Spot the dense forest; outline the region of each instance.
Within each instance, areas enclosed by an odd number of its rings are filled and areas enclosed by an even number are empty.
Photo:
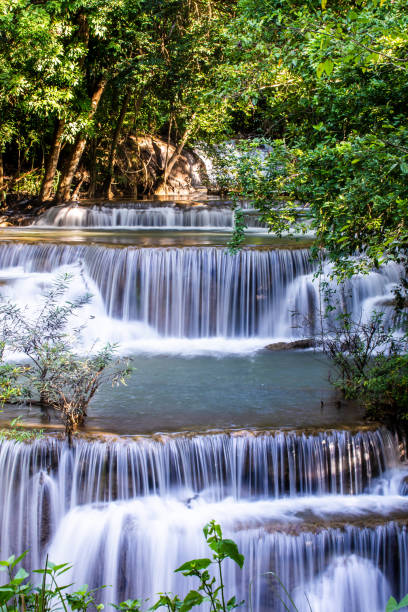
[[[250,182],[241,174],[241,192],[257,197],[261,210],[269,214],[268,220],[279,227],[293,216],[289,206],[272,214],[269,203],[284,195],[285,200],[310,203],[325,229],[331,227],[330,244],[341,250],[354,250],[361,240],[369,242],[371,258],[382,258],[379,242],[398,247],[406,240],[407,176],[408,172],[407,99],[408,42],[406,6],[402,0],[354,2],[333,1],[262,1],[172,0],[2,1],[0,16],[0,65],[1,145],[0,188],[3,200],[15,201],[29,195],[42,201],[64,202],[81,196],[104,197],[166,193],[167,180],[185,147],[259,138],[274,143],[268,171],[256,182],[254,171]],[[160,143],[166,146],[165,159],[157,163],[155,152]]]

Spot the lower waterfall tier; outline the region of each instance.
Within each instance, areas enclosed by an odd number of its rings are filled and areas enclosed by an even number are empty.
[[[327,527],[317,532],[307,532],[295,535],[266,530],[262,525],[262,518],[239,516],[240,509],[224,503],[223,511],[213,507],[203,509],[189,509],[174,501],[163,501],[156,499],[102,507],[78,507],[63,519],[48,552],[56,563],[71,560],[74,569],[66,576],[69,582],[84,583],[94,586],[102,584],[111,585],[100,594],[105,604],[136,596],[154,602],[154,594],[165,591],[185,595],[190,588],[197,588],[197,580],[174,574],[174,570],[187,560],[207,557],[208,549],[203,540],[202,527],[211,517],[221,522],[225,536],[234,538],[245,559],[243,571],[229,561],[225,564],[224,579],[228,598],[236,594],[238,601],[245,600],[244,610],[250,610],[249,597],[254,612],[283,611],[289,602],[278,582],[278,578],[294,599],[300,612],[309,610],[308,598],[314,612],[384,612],[386,602],[391,594],[399,598],[408,593],[408,540],[406,526],[390,522],[371,528],[344,527],[340,529]]]
[[[408,514],[406,445],[386,429],[359,432],[333,431],[312,434],[273,432],[144,437],[112,441],[76,439],[72,447],[51,436],[27,444],[4,439],[0,445],[1,517],[1,548],[3,557],[29,549],[27,564],[32,568],[41,567],[47,552],[51,561],[74,564],[67,581],[91,586],[110,585],[99,595],[105,604],[133,597],[153,598],[158,591],[183,593],[197,585],[172,571],[185,561],[208,555],[202,533],[203,525],[213,518],[222,525],[225,534],[235,540],[245,557],[244,573],[227,563],[225,578],[228,594],[247,600],[251,595],[253,611],[284,610],[277,576],[294,597],[300,611],[308,610],[304,592],[313,603],[313,611],[326,611],[331,597],[336,593],[336,612],[382,612],[389,595],[401,596],[408,592],[408,541],[406,528]]]

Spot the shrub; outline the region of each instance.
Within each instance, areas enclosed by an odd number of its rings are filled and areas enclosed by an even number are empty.
[[[8,302],[3,303],[0,309],[0,339],[1,357],[5,348],[12,353],[23,354],[29,361],[29,366],[13,366],[6,364],[0,365],[0,383],[3,374],[3,401],[26,399],[39,404],[42,410],[54,409],[61,415],[69,442],[77,426],[85,421],[89,403],[103,383],[121,384],[130,373],[129,361],[115,358],[115,345],[107,344],[98,351],[93,350],[87,355],[81,356],[76,353],[76,345],[83,329],[83,325],[69,332],[69,326],[77,312],[90,301],[91,296],[86,294],[73,301],[66,300],[66,294],[71,278],[68,274],[57,278],[53,285],[43,295],[39,308],[33,312]]]
[[[323,335],[322,345],[334,368],[336,377],[333,383],[344,395],[347,399],[356,399],[365,407],[367,417],[395,424],[408,419],[408,372],[407,335],[396,335],[396,330],[388,326],[384,321],[384,313],[374,313],[367,322],[357,322],[352,320],[349,314],[338,315],[336,328]]]
[[[379,356],[374,358],[373,364],[365,378],[360,381],[360,394],[367,412],[367,416],[376,420],[389,421],[402,421],[408,426],[408,354],[402,355],[395,355],[387,357]]]

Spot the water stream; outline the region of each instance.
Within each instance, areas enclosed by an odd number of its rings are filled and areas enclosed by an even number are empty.
[[[408,592],[408,469],[404,439],[385,429],[363,427],[359,410],[336,399],[327,380],[327,364],[318,352],[272,352],[264,349],[268,343],[319,334],[319,286],[314,277],[317,268],[305,244],[276,242],[259,233],[256,217],[249,211],[253,230],[246,248],[232,257],[225,247],[233,217],[229,207],[218,203],[130,203],[59,207],[46,212],[33,228],[2,230],[0,237],[0,295],[24,307],[30,317],[41,303],[41,294],[61,274],[70,273],[69,300],[88,292],[94,297],[74,322],[87,324],[78,342],[78,350],[106,341],[117,342],[120,353],[132,356],[135,370],[126,388],[104,390],[91,407],[85,432],[101,430],[120,433],[124,438],[91,436],[76,439],[72,448],[51,434],[29,444],[3,440],[0,444],[0,548],[2,557],[28,550],[27,565],[32,569],[43,564],[47,552],[51,561],[73,563],[66,581],[93,586],[110,585],[99,594],[105,605],[133,596],[151,600],[158,591],[186,592],[197,585],[172,571],[187,559],[208,555],[201,531],[207,520],[219,520],[226,534],[236,540],[245,560],[243,572],[227,562],[225,578],[228,595],[247,600],[242,610],[282,612],[289,603],[277,579],[283,582],[301,612],[311,609],[315,612],[383,612],[389,595],[400,598]],[[400,273],[398,266],[390,265],[353,279],[335,294],[334,303],[362,320],[387,301]],[[19,409],[28,420],[42,420],[34,410]],[[4,418],[15,414],[15,407],[5,407]]]
[[[274,571],[293,592],[310,591],[319,600],[319,589],[325,589],[332,573],[345,573],[344,581],[350,581],[357,566],[363,573],[365,584],[359,598],[371,603],[373,584],[383,585],[377,595],[377,611],[388,593],[402,594],[408,589],[407,542],[404,519],[408,510],[408,498],[403,493],[408,471],[401,462],[403,447],[396,437],[384,430],[353,433],[345,431],[312,434],[258,433],[149,437],[117,442],[77,441],[70,450],[66,443],[51,439],[39,440],[31,444],[3,442],[0,447],[0,473],[3,486],[1,513],[2,554],[30,548],[29,562],[35,567],[42,563],[46,550],[56,562],[73,561],[72,580],[95,586],[102,583],[112,585],[101,595],[105,604],[134,595],[149,597],[162,588],[184,593],[189,584],[171,571],[186,559],[206,555],[201,532],[202,526],[212,518],[220,521],[227,533],[236,539],[246,557],[243,577],[230,564],[227,568],[226,581],[229,592],[248,598],[248,586],[251,579],[254,610],[280,609],[276,591],[270,587],[274,581],[264,576],[265,572]],[[342,594],[345,610],[350,604],[346,591]],[[326,600],[314,608],[323,611]]]
[[[61,273],[70,273],[75,279],[71,288],[76,294],[90,292],[94,297],[91,309],[95,324],[89,323],[89,332],[94,339],[97,326],[109,326],[113,341],[123,341],[126,335],[128,345],[137,348],[143,341],[174,338],[186,340],[215,338],[232,339],[251,339],[249,346],[259,348],[274,339],[308,336],[319,331],[320,312],[319,283],[314,279],[315,266],[307,249],[245,249],[233,256],[223,248],[212,247],[158,248],[111,248],[107,247],[12,243],[0,245],[0,279],[6,283],[1,287],[2,294],[18,303],[25,304],[28,286],[34,301],[40,296],[45,284]],[[368,275],[359,275],[335,295],[336,302],[344,305],[357,319],[371,311],[389,296],[399,277],[399,266],[391,264]]]
[[[142,201],[138,203],[125,203],[120,207],[105,204],[85,206],[71,205],[60,206],[51,208],[36,221],[35,225],[43,227],[88,228],[174,228],[182,229],[191,228],[207,230],[231,229],[233,224],[233,212],[230,207],[218,203],[216,206],[198,202],[191,206],[187,203],[163,202],[161,206],[158,202],[147,203]],[[248,228],[266,231],[256,212],[248,210],[245,217]]]

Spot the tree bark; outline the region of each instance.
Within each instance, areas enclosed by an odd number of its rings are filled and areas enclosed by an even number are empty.
[[[111,143],[109,154],[107,172],[103,190],[106,196],[109,200],[113,198],[112,188],[113,174],[116,150],[119,140],[121,130],[124,122],[130,98],[130,90],[128,89],[123,100],[120,112]]]
[[[3,155],[4,154],[0,153],[0,208],[5,203],[6,197],[6,193],[4,187],[4,174],[3,159]]]
[[[85,179],[85,171],[83,168],[82,170],[79,182],[76,185],[71,197],[74,202],[76,200],[80,198],[79,197],[80,190]]]
[[[87,142],[87,138],[85,134],[82,134],[77,137],[70,155],[67,160],[61,177],[56,196],[57,203],[65,202],[70,200],[71,186],[78,166]],[[107,83],[107,79],[101,79],[98,83],[91,99],[91,109],[88,114],[88,120],[91,120],[95,114],[102,95]]]
[[[65,123],[65,119],[59,119],[56,125],[54,133],[49,156],[47,162],[40,190],[39,199],[41,203],[51,199],[52,188],[56,173],[62,144],[62,139]]]
[[[162,174],[156,182],[154,189],[154,195],[167,195],[167,181],[171,173],[174,166],[180,157],[183,149],[186,143],[188,138],[193,130],[194,120],[195,115],[193,115],[189,125],[186,129],[174,152],[166,164]]]
[[[89,187],[87,197],[92,199],[95,198],[97,183],[98,174],[97,169],[97,150],[98,142],[96,138],[93,138],[90,143],[89,148],[89,159],[90,157],[89,166],[89,176],[90,174]]]

